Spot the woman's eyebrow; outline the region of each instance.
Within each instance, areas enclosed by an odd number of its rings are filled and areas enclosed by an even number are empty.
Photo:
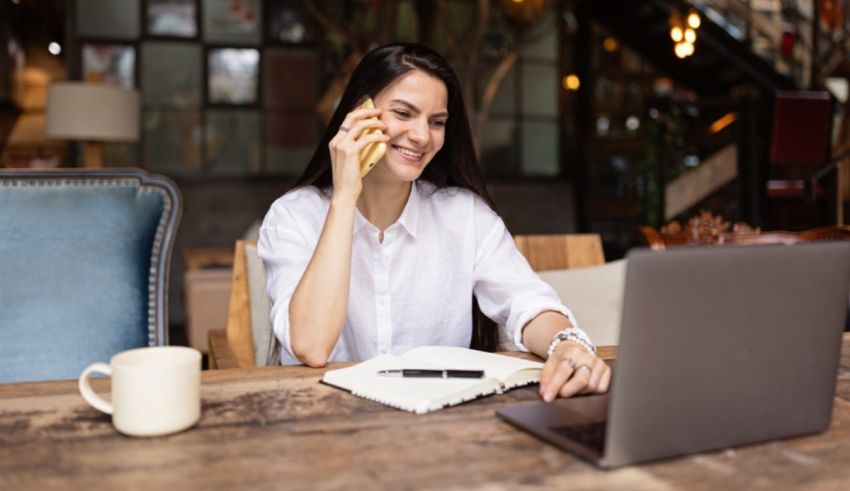
[[[421,113],[421,110],[414,105],[404,100],[400,99],[394,99],[389,102],[393,103],[397,103],[405,106],[409,110],[415,113]],[[448,117],[448,111],[443,111],[441,112],[430,115],[432,117]]]

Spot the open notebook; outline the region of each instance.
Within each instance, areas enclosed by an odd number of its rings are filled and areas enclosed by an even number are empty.
[[[428,346],[413,349],[400,356],[392,355],[381,355],[350,367],[327,371],[321,382],[349,391],[355,395],[400,409],[421,414],[513,388],[538,382],[543,368],[543,363],[463,348]],[[485,378],[477,379],[449,378],[400,378],[381,376],[376,373],[381,370],[416,369],[454,369],[485,370]]]

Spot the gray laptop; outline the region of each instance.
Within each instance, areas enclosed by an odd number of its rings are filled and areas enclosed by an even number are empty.
[[[628,257],[620,340],[613,384],[608,394],[512,406],[499,409],[496,414],[518,427],[603,467],[613,467],[744,444],[824,431],[830,423],[841,345],[850,288],[850,241],[784,246],[680,248],[664,252],[634,251]]]

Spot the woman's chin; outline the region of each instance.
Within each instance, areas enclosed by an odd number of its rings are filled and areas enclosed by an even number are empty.
[[[395,163],[388,166],[392,174],[402,181],[413,181],[419,178],[427,164],[413,164],[405,162],[403,163]]]

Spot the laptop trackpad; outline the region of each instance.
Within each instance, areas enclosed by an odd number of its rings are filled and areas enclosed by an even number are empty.
[[[592,396],[578,397],[568,399],[559,399],[551,403],[538,402],[501,408],[497,410],[497,414],[510,423],[560,447],[574,452],[594,462],[601,458],[604,448],[605,421],[607,416],[608,394]]]
[[[565,410],[556,411],[564,420],[563,424],[580,423],[601,422],[606,420],[609,398],[608,394],[603,394],[599,395],[585,396],[564,399],[558,399],[551,404]]]

